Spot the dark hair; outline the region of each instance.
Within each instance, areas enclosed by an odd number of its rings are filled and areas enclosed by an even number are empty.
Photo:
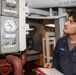
[[[73,19],[75,23],[76,21],[76,12],[75,11],[71,11],[69,12],[68,13],[68,17],[73,16]]]

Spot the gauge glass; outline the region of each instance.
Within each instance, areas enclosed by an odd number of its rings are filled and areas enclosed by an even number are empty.
[[[4,30],[10,33],[13,32],[15,32],[17,28],[16,22],[13,20],[7,20],[4,25]]]

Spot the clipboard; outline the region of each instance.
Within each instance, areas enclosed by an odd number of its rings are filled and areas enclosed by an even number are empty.
[[[36,68],[36,72],[40,75],[65,75],[63,74],[56,69],[54,68],[49,69],[47,68]]]

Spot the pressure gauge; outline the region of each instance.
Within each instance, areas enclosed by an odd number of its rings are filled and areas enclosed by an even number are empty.
[[[15,32],[17,30],[17,26],[15,21],[13,20],[7,20],[4,25],[3,28],[6,32],[11,33]]]
[[[15,8],[16,6],[16,0],[6,0],[6,5],[9,7]]]

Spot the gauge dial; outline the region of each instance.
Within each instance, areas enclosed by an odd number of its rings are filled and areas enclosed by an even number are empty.
[[[4,25],[4,27],[3,27],[6,32],[11,33],[16,31],[17,30],[17,26],[15,21],[13,20],[7,20]]]

